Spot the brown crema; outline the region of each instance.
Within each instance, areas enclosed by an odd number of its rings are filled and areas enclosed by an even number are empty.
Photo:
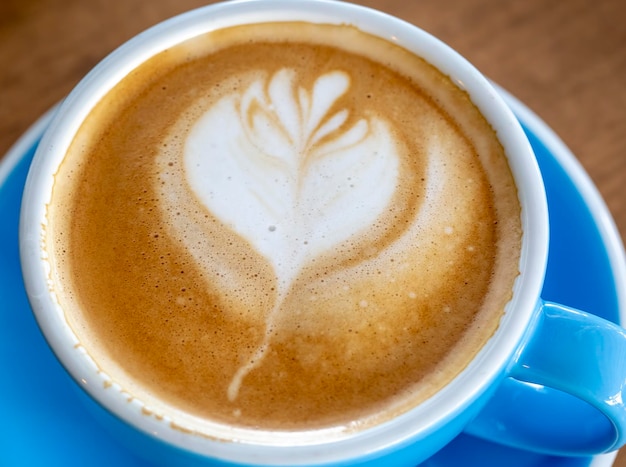
[[[239,26],[210,33],[171,48],[140,65],[102,99],[80,128],[56,177],[46,230],[57,296],[78,339],[102,371],[134,397],[147,402],[151,412],[167,416],[169,407],[215,422],[268,430],[305,430],[336,426],[367,426],[407,410],[431,396],[462,371],[497,329],[518,273],[521,236],[520,208],[515,185],[497,136],[467,96],[435,68],[400,47],[346,25],[336,26],[294,22]],[[210,208],[187,181],[191,168],[185,161],[187,138],[201,116],[225,102],[239,103],[245,90],[285,69],[292,71],[298,91],[315,89],[316,80],[337,71],[348,77],[348,88],[333,102],[318,128],[343,110],[348,117],[318,143],[328,144],[361,121],[376,122],[391,137],[395,172],[388,201],[367,227],[324,244],[323,252],[303,259],[287,284],[282,285],[267,251]],[[258,124],[254,116],[243,115],[239,137]],[[229,392],[237,372],[250,363],[236,390]],[[269,195],[257,187],[254,196],[269,205]],[[293,102],[303,115],[304,99],[294,93]],[[345,167],[346,190],[350,190],[351,168]],[[332,222],[323,210],[311,218]],[[259,92],[272,97],[269,83]],[[325,153],[324,157],[345,157],[343,153]],[[217,132],[230,133],[232,124]],[[370,168],[355,169],[362,176]]]

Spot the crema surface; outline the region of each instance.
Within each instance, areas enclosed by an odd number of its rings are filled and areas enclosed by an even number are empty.
[[[496,330],[518,272],[521,229],[516,187],[496,135],[466,95],[432,66],[397,46],[347,26],[279,23],[233,27],[202,36],[170,49],[138,67],[99,103],[78,132],[56,179],[47,232],[59,300],[83,347],[113,382],[149,404],[155,417],[165,415],[169,407],[215,422],[273,430],[300,430],[336,426],[366,426],[415,406],[447,383],[466,366]]]

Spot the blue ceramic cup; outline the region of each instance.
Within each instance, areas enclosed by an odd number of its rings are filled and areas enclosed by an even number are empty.
[[[531,148],[516,118],[487,80],[457,53],[419,28],[382,13],[347,3],[321,0],[264,0],[221,3],[196,10],[164,22],[131,40],[105,59],[80,83],[61,106],[38,148],[25,188],[20,227],[20,251],[26,287],[36,318],[50,346],[66,369],[87,394],[106,409],[105,421],[142,455],[167,466],[192,464],[256,466],[279,465],[375,465],[414,466],[436,452],[462,431],[516,447],[561,455],[588,455],[616,450],[626,442],[626,410],[622,396],[626,379],[626,334],[622,328],[587,313],[542,300],[541,293],[548,254],[549,236],[547,204],[541,176]],[[517,185],[522,211],[523,236],[519,274],[512,297],[494,335],[460,374],[430,398],[392,420],[338,437],[325,432],[263,433],[243,440],[235,429],[200,433],[176,429],[178,413],[170,413],[164,419],[146,416],[142,401],[129,398],[122,388],[110,387],[102,371],[75,345],[77,340],[55,297],[50,265],[42,232],[57,170],[83,119],[107,92],[147,58],[198,34],[228,26],[269,21],[298,21],[355,25],[361,30],[396,43],[433,64],[466,92],[498,134]],[[510,407],[529,402],[545,409],[545,419],[522,420],[510,416]],[[534,436],[534,428],[548,421],[561,436],[545,438]],[[537,392],[537,384],[546,389]]]

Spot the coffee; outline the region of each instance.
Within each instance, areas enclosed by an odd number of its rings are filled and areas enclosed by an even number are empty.
[[[164,416],[168,407],[217,423],[271,430],[304,430],[336,426],[365,427],[405,411],[437,392],[471,361],[498,326],[518,272],[521,231],[517,192],[499,139],[466,94],[432,66],[398,46],[350,27],[293,22],[246,25],[215,31],[166,50],[138,67],[100,101],[78,132],[56,177],[46,233],[58,298],[84,349],[115,384],[147,403],[146,416]]]

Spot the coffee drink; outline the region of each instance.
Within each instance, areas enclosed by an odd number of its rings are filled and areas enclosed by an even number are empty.
[[[177,45],[146,61],[106,94],[82,124],[55,179],[46,235],[58,300],[85,351],[114,384],[146,403],[146,417],[182,413],[201,419],[245,428],[294,431],[347,426],[354,430],[387,419],[426,400],[462,371],[496,330],[518,274],[521,236],[520,208],[515,184],[497,136],[467,95],[433,66],[396,45],[351,27],[292,22],[245,25],[218,30]]]

